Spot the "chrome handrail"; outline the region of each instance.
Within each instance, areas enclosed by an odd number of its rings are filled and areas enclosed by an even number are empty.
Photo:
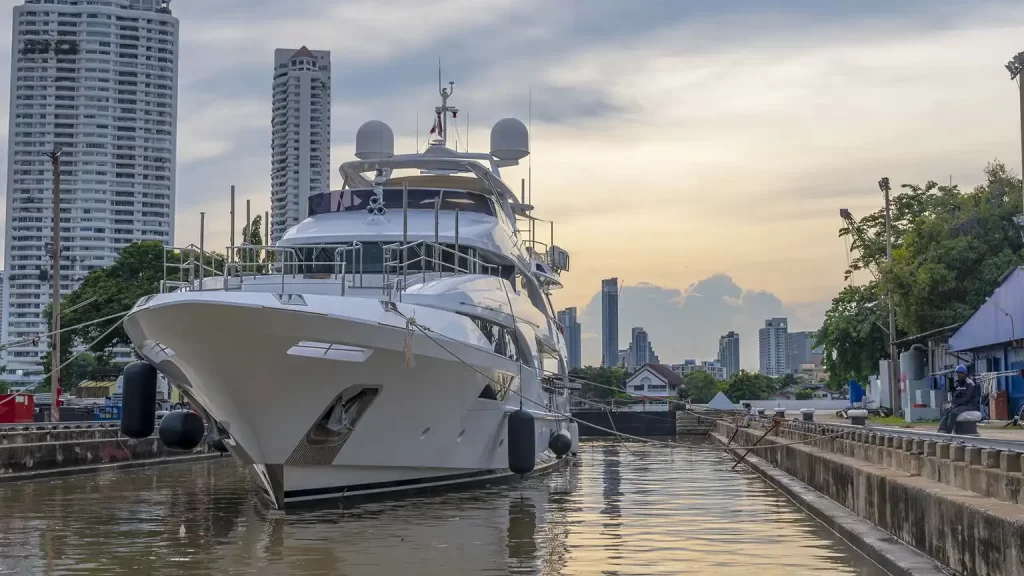
[[[423,240],[407,243],[395,243],[383,245],[383,263],[382,270],[384,291],[391,298],[404,292],[408,285],[410,266],[419,264],[417,272],[421,274],[421,282],[425,282],[428,273],[435,273],[443,278],[446,270],[453,275],[483,273],[491,275],[498,270],[498,266],[484,262],[472,254],[464,254],[440,243]],[[452,255],[452,262],[445,262],[443,257],[447,253]],[[409,249],[418,250],[418,254],[411,258],[409,256]],[[466,268],[461,267],[462,260],[466,260]],[[426,269],[429,262],[430,270]]]

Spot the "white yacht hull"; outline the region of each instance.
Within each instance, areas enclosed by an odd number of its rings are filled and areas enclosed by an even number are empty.
[[[550,433],[566,425],[545,409],[535,375],[520,365],[474,345],[464,317],[440,310],[360,298],[305,295],[300,303],[284,303],[274,294],[217,291],[161,294],[136,306],[124,325],[139,353],[184,392],[230,436],[224,440],[234,457],[251,469],[267,499],[278,509],[313,500],[358,497],[508,479],[507,414],[520,407],[520,397],[510,390],[498,401],[478,397],[486,385],[504,381],[534,401],[523,405],[535,414],[537,472],[559,462],[547,448]],[[433,331],[433,340],[406,323],[407,316]]]

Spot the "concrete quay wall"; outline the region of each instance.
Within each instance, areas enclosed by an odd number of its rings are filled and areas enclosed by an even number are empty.
[[[1013,472],[999,468],[1004,461],[1008,469],[1021,462],[1019,457],[971,449],[969,458],[964,446],[925,446],[926,442],[864,432],[842,430],[824,425],[790,421],[785,423],[759,443],[776,447],[755,449],[752,453],[895,537],[962,575],[1024,576],[1024,507],[1014,501],[998,499],[995,495],[1018,497],[1022,476],[1019,467]],[[751,445],[764,433],[764,429],[740,429],[732,443],[742,447]],[[737,429],[731,424],[718,422],[715,429],[719,436],[729,438]],[[819,438],[829,434],[842,434],[832,438]],[[810,443],[789,444],[818,438]]]
[[[155,435],[139,440],[133,440],[120,436],[118,428],[91,428],[20,431],[4,431],[0,440],[0,482],[15,481],[94,472],[109,468],[130,467],[144,463],[149,465],[218,457],[219,453],[210,451],[205,442],[192,451],[169,451]]]

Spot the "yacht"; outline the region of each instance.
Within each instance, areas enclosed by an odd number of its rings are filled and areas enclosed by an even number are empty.
[[[262,494],[276,509],[324,499],[346,499],[472,483],[485,484],[549,470],[571,459],[578,441],[577,427],[568,419],[567,349],[549,297],[561,284],[560,275],[569,269],[569,253],[536,237],[541,231],[530,205],[501,179],[501,169],[514,166],[529,154],[529,133],[524,123],[511,117],[498,121],[490,133],[490,152],[459,151],[448,146],[449,125],[459,111],[448,103],[455,86],[442,87],[429,146],[414,154],[394,154],[394,131],[382,121],[367,121],[356,133],[355,160],[341,164],[342,188],[309,196],[308,215],[273,244],[229,246],[223,258],[195,247],[169,249],[160,293],[140,299],[125,320],[125,328],[140,356],[185,395],[233,456],[251,471]]]

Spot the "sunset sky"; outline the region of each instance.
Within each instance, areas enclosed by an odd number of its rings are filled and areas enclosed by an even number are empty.
[[[632,325],[645,325],[663,362],[714,358],[719,333],[732,329],[741,332],[743,367],[757,369],[756,330],[769,315],[789,314],[793,330],[816,330],[828,301],[842,286],[847,255],[838,235],[840,207],[862,216],[880,206],[877,178],[887,176],[896,184],[932,179],[968,187],[979,183],[986,162],[998,158],[1020,172],[1018,93],[1002,64],[1024,47],[1024,3],[1017,1],[665,1],[393,0],[386,3],[368,0],[173,0],[171,7],[181,22],[176,243],[197,242],[200,210],[207,211],[207,245],[225,246],[228,238],[228,188],[233,183],[259,214],[269,208],[270,98],[274,49],[301,47],[333,52],[332,186],[341,186],[336,165],[351,158],[356,127],[367,119],[381,119],[394,127],[397,152],[414,151],[417,113],[423,137],[436,101],[437,60],[442,59],[444,81],[456,81],[454,101],[469,121],[470,147],[486,147],[490,125],[503,116],[528,117],[528,95],[532,89],[532,192],[537,216],[556,221],[556,242],[572,252],[572,266],[555,306],[584,306],[584,363],[598,363],[599,308],[592,305],[602,278],[616,276],[625,284],[621,316],[622,348]],[[9,81],[11,1],[0,10],[0,79]],[[8,89],[0,87],[0,182],[6,183]],[[524,167],[503,174],[517,189]]]

